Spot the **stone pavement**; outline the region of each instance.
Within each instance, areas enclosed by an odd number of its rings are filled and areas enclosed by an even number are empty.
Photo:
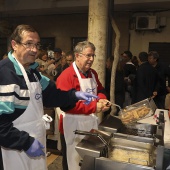
[[[48,166],[48,170],[63,170],[62,167],[62,156],[58,156],[53,163],[52,163]]]

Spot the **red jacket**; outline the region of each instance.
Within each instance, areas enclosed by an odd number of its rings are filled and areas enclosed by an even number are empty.
[[[58,88],[65,91],[69,90],[73,88],[74,88],[78,91],[80,91],[80,86],[77,75],[76,74],[74,70],[73,65],[71,65],[71,66],[64,70],[58,78],[57,77],[56,84],[57,88]],[[95,113],[96,110],[97,100],[93,100],[89,105],[85,105],[84,102],[85,101],[79,101],[77,102],[75,107],[74,108],[67,111],[68,113],[77,114],[87,114]],[[104,88],[100,82],[98,78],[98,76],[95,70],[91,69],[90,70],[87,77],[92,78],[91,71],[95,76],[95,77],[97,84],[97,96],[101,99],[106,99],[106,95],[100,91],[104,90]],[[59,129],[60,132],[63,133],[63,127],[62,116],[60,116]],[[80,74],[82,78],[86,78],[81,72],[80,73]]]

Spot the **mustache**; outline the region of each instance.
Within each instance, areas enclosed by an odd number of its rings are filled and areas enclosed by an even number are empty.
[[[30,52],[29,55],[34,56],[38,55],[37,54],[37,52]]]

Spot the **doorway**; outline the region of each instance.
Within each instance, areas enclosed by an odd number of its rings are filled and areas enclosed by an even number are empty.
[[[149,45],[149,50],[147,51],[157,51],[159,55],[161,63],[162,62],[168,64],[170,64],[170,43],[166,42],[167,43],[161,42],[150,42]]]

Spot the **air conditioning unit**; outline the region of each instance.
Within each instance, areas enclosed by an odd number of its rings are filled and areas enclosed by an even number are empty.
[[[157,17],[155,16],[137,16],[136,19],[136,30],[153,30],[157,28]]]

